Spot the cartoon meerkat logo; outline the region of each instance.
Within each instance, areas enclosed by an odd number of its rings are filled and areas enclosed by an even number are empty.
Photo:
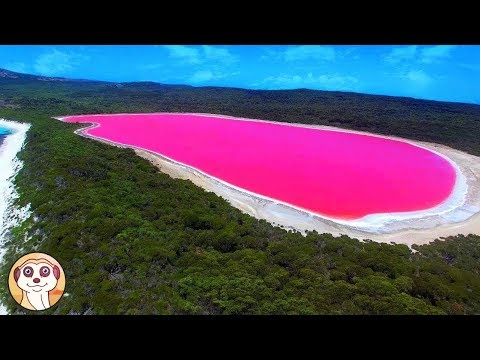
[[[63,270],[58,262],[49,255],[40,253],[32,253],[24,256],[18,260],[11,269],[9,281],[10,290],[14,298],[22,307],[32,310],[44,310],[49,308],[57,302],[63,294],[65,283],[65,278]]]

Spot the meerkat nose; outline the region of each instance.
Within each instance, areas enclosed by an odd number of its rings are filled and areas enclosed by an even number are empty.
[[[40,279],[38,278],[34,278],[33,281],[35,283],[39,283],[40,281]]]

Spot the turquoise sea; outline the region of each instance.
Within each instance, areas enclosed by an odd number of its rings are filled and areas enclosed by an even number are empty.
[[[0,145],[1,145],[4,139],[7,135],[11,134],[11,131],[8,129],[0,127]]]

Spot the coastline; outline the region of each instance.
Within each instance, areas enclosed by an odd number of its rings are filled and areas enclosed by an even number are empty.
[[[90,135],[87,130],[97,127],[98,123],[88,122],[89,126],[76,130],[77,134],[116,146],[133,148],[137,154],[149,160],[170,176],[190,180],[195,184],[226,199],[235,207],[257,218],[266,220],[275,225],[300,231],[311,230],[339,235],[344,234],[361,239],[370,239],[375,241],[404,243],[408,245],[428,243],[439,237],[459,234],[480,233],[480,166],[480,158],[442,145],[357,131],[319,125],[311,125],[292,123],[280,123],[272,121],[240,118],[213,114],[194,114],[202,116],[212,116],[239,120],[264,122],[287,126],[295,126],[368,135],[400,141],[429,150],[446,159],[455,167],[457,174],[456,188],[445,202],[433,208],[418,212],[379,214],[369,215],[356,222],[347,222],[326,218],[299,208],[237,188],[187,165],[179,163],[160,154],[144,149],[124,144],[116,143],[106,139]],[[106,116],[119,114],[100,114],[92,116]],[[55,118],[62,121],[70,116]],[[185,114],[183,113],[155,113],[159,114]]]
[[[27,132],[30,127],[29,124],[22,123],[0,119],[0,126],[7,128],[12,130],[12,134],[7,135],[3,140],[0,151],[0,264],[6,251],[4,245],[7,240],[9,230],[28,218],[29,214],[29,210],[28,206],[20,209],[14,207],[14,201],[19,197],[13,182],[19,170],[22,168],[23,164],[17,157],[18,152],[23,148],[25,141]],[[5,307],[0,302],[0,315],[7,314]]]

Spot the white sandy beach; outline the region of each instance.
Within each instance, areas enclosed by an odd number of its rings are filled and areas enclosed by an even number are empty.
[[[4,141],[0,150],[0,263],[1,263],[5,250],[3,246],[7,236],[8,230],[15,226],[29,216],[29,212],[28,207],[20,209],[15,208],[13,204],[18,195],[12,181],[22,166],[22,162],[17,159],[17,154],[22,148],[30,125],[22,123],[0,119],[0,126],[13,130],[12,134],[8,135]],[[6,314],[6,310],[0,303],[0,315]]]
[[[191,180],[195,184],[224,198],[237,208],[257,218],[264,219],[275,225],[304,232],[306,230],[315,230],[320,233],[344,234],[360,239],[369,239],[380,242],[392,242],[410,245],[428,243],[437,238],[460,234],[480,234],[480,158],[442,145],[332,127],[291,123],[279,123],[271,121],[238,118],[213,114],[195,114],[203,116],[214,116],[232,119],[265,122],[288,126],[298,126],[325,130],[346,132],[381,137],[405,142],[428,149],[449,160],[457,170],[457,182],[451,196],[445,202],[434,208],[424,211],[390,214],[374,214],[352,222],[329,219],[289,205],[251,193],[225,183],[200,171],[147,150],[116,143],[88,135],[83,131],[98,125],[94,124],[77,131],[78,134],[117,146],[134,148],[137,154],[149,160],[163,172],[173,177]],[[56,119],[63,120],[62,116]]]

